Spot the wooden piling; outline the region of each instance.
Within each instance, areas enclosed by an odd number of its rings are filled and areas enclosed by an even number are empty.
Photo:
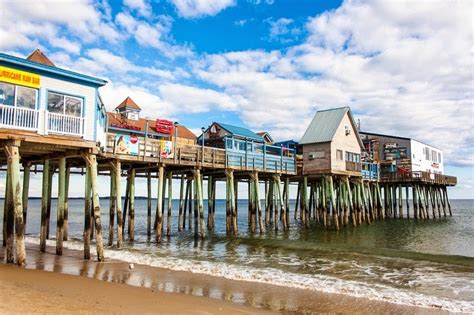
[[[90,165],[91,175],[91,186],[93,202],[92,202],[94,210],[95,232],[96,245],[97,257],[99,262],[103,262],[104,260],[103,242],[101,228],[100,198],[99,197],[97,178],[98,173],[97,168],[97,164],[96,155],[90,154],[88,157]]]
[[[124,231],[127,224],[128,211],[130,202],[129,203],[130,191],[130,171],[128,171],[126,181],[126,185],[125,196],[124,200],[122,217],[123,227]],[[128,228],[128,232],[130,229],[130,225]],[[129,224],[130,224],[129,220],[128,223]]]
[[[121,184],[121,163],[118,159],[114,161],[113,167],[115,184],[114,186],[115,190],[115,196],[116,200],[115,203],[117,215],[117,248],[121,248],[123,241],[123,227],[122,212],[122,208],[121,203],[122,205]]]
[[[172,178],[173,174],[170,170],[168,173],[168,189],[167,208],[167,234],[166,232],[167,237],[170,237],[171,235],[172,221]]]
[[[65,181],[66,173],[66,158],[63,157],[59,159],[58,184],[58,189],[57,212],[57,216],[56,239],[56,255],[62,255],[63,243],[63,235],[64,217],[65,195],[65,191],[66,185]]]
[[[205,240],[206,234],[206,227],[204,218],[204,214],[203,197],[204,197],[203,192],[202,184],[203,182],[201,178],[201,174],[199,169],[195,170],[197,181],[197,194],[198,198],[199,216],[201,234],[201,238]]]
[[[116,197],[115,195],[116,191],[115,186],[116,182],[114,176],[116,175],[112,169],[110,172],[110,183],[109,204],[109,231],[108,242],[108,246],[112,246],[114,241],[114,223],[115,219],[116,203]]]
[[[26,254],[24,236],[22,194],[22,190],[20,182],[20,165],[19,144],[5,146],[5,150],[8,151],[8,166],[7,168],[10,172],[10,186],[12,197],[12,204],[13,208],[8,209],[9,215],[13,215],[14,220],[14,224],[16,248],[16,264],[20,266],[26,266]],[[8,250],[8,245],[14,245],[7,242],[7,252]]]
[[[409,186],[408,183],[405,187],[406,203],[406,216],[409,220],[410,216],[410,211],[409,194]]]
[[[259,229],[260,233],[264,233],[265,232],[265,228],[263,222],[262,208],[261,205],[260,190],[259,181],[258,172],[255,172],[255,180],[257,184],[255,186],[255,195],[257,211],[258,215]]]
[[[129,240],[134,242],[135,230],[135,184],[136,170],[132,168],[130,172],[130,179],[129,200],[129,221],[128,228]]]
[[[50,166],[49,174],[48,187],[47,207],[46,222],[46,239],[49,239],[50,233],[51,212],[52,198],[52,193],[53,177],[55,170],[54,166]]]
[[[183,172],[180,177],[180,182],[179,201],[178,220],[178,231],[181,231],[182,229],[183,219],[183,215],[184,199],[183,201],[184,195],[184,191],[185,187],[184,186],[185,179],[185,175]]]
[[[414,212],[414,218],[417,219],[418,219],[419,214],[418,211],[418,202],[417,193],[416,184],[413,184],[412,187],[412,200]]]
[[[151,173],[149,170],[147,173],[147,240],[150,240],[151,236],[151,225],[152,207],[152,200],[151,181]]]
[[[156,232],[156,239],[157,243],[160,243],[162,239],[162,235],[163,213],[163,205],[162,201],[164,197],[163,194],[164,171],[164,166],[160,164],[158,174],[158,188],[157,199],[156,216],[157,220],[156,229],[155,234]]]
[[[191,187],[191,183],[189,179],[186,179],[186,188],[184,196],[184,206],[183,211],[182,226],[182,230],[184,230],[186,226],[186,220],[187,210],[188,206],[191,207],[189,197]],[[189,206],[188,204],[189,202]]]
[[[6,240],[6,263],[14,263],[15,259],[14,240],[14,232],[15,226],[14,228],[15,220],[14,209],[13,190],[12,185],[11,164],[9,161],[7,164],[7,185],[5,189],[7,190],[7,199],[5,211],[5,218],[6,224],[5,222]]]
[[[8,207],[9,189],[10,184],[9,183],[9,177],[8,166],[5,178],[5,187],[4,196],[3,215],[3,230],[2,228],[3,237],[2,242],[3,240],[3,245],[5,248],[7,241],[7,224],[8,210],[7,212]]]
[[[91,217],[91,175],[90,166],[88,165],[86,166],[85,185],[84,210],[84,230],[83,234],[84,250],[84,259],[90,259],[90,249]]]
[[[70,172],[70,168],[66,166],[65,182],[65,186],[64,205],[64,214],[63,235],[63,240],[66,241],[68,240],[68,229],[69,199],[69,192]]]
[[[447,206],[448,206],[449,215],[452,216],[452,214],[450,202],[448,195],[447,188],[446,186],[443,186],[444,193]]]
[[[31,166],[28,162],[23,165],[23,186],[22,190],[23,194],[22,198],[23,214],[23,234],[26,234],[27,215],[28,207],[29,195],[30,173]]]

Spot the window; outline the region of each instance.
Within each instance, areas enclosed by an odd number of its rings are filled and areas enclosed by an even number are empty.
[[[62,114],[70,116],[81,117],[82,115],[82,106],[83,100],[80,98],[57,93],[50,92],[48,95],[48,111],[52,113]]]
[[[3,82],[0,82],[0,105],[4,105],[13,106],[30,109],[36,109],[37,101],[37,90],[29,87],[19,86]]]
[[[438,163],[439,163],[443,162],[441,160],[441,154],[442,153],[438,152]]]
[[[355,162],[360,162],[360,154],[348,152],[346,152],[346,161]]]
[[[343,160],[343,151],[341,150],[337,150],[336,153],[336,159],[339,160]]]
[[[425,154],[425,158],[426,160],[430,160],[430,149],[427,147],[425,147],[424,154]]]

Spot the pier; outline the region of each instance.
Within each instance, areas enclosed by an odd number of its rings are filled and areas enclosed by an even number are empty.
[[[120,248],[124,241],[135,240],[135,213],[136,177],[146,178],[147,204],[147,237],[161,243],[164,234],[170,237],[172,212],[178,211],[178,228],[180,232],[192,227],[195,238],[206,239],[207,231],[215,229],[216,182],[225,182],[226,196],[226,234],[238,235],[238,184],[246,183],[248,187],[248,224],[250,233],[262,233],[267,230],[288,230],[292,222],[300,223],[300,228],[316,227],[336,230],[391,218],[404,219],[434,219],[452,215],[447,188],[456,185],[456,178],[442,174],[441,150],[426,146],[422,155],[429,158],[430,166],[418,165],[414,158],[417,147],[390,143],[382,144],[381,135],[360,133],[348,107],[318,111],[301,141],[274,142],[268,133],[257,134],[245,128],[213,121],[197,138],[184,126],[162,119],[152,120],[140,118],[140,107],[130,97],[118,105],[115,113],[107,112],[99,94],[99,88],[105,85],[106,81],[58,68],[39,51],[35,51],[27,60],[0,53],[0,93],[0,140],[4,154],[0,156],[1,170],[6,172],[3,227],[3,244],[6,248],[7,262],[25,266],[25,224],[28,212],[29,181],[32,174],[42,174],[42,189],[40,250],[45,252],[51,214],[52,185],[58,186],[56,254],[62,256],[63,242],[68,239],[68,199],[71,176],[83,176],[85,186],[84,225],[84,259],[91,259],[90,246],[94,238],[98,261],[104,261],[104,243]],[[98,176],[107,176],[110,181],[109,231],[103,232],[98,184]],[[172,208],[173,179],[179,181],[179,209]],[[297,185],[296,196],[290,194],[290,185]],[[151,196],[152,184],[157,188],[157,196]],[[290,210],[290,202],[296,198],[296,207]],[[121,182],[126,180],[126,190],[121,191]],[[156,208],[152,210],[152,200],[156,197]],[[53,183],[53,174],[58,174],[57,183]],[[209,200],[204,210],[204,199]]]

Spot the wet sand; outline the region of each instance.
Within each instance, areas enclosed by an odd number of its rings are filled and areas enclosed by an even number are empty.
[[[53,248],[47,247],[47,253],[40,253],[37,245],[27,244],[27,270],[12,266],[0,265],[0,309],[2,313],[49,313],[70,312],[93,313],[162,313],[215,314],[219,313],[236,314],[264,313],[268,312],[297,313],[387,313],[396,314],[447,313],[438,310],[406,306],[337,294],[320,293],[315,291],[296,289],[242,281],[230,280],[211,276],[138,265],[130,271],[128,263],[110,260],[104,263],[82,260],[82,252],[64,249],[63,256],[56,256]],[[0,255],[0,259],[4,262],[4,249]]]

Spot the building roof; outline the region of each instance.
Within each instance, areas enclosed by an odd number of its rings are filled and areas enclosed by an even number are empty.
[[[155,128],[156,124],[156,120],[148,120],[148,130],[146,130],[147,123],[147,119],[141,118],[137,120],[133,120],[125,118],[119,114],[111,112],[107,112],[108,118],[108,122],[109,128],[126,129],[118,127],[121,125],[128,126],[132,126],[138,128],[138,130],[128,130],[131,132],[139,132],[144,133],[157,134],[162,135],[161,133],[157,132]],[[187,139],[196,140],[196,136],[189,129],[181,125],[177,125],[177,138],[185,138]],[[167,134],[163,136],[168,136]]]
[[[129,97],[128,97],[114,109],[118,110],[116,109],[128,108],[137,110],[141,110],[141,108]]]
[[[215,123],[217,124],[227,131],[233,135],[253,140],[262,141],[263,143],[264,139],[263,138],[250,130],[246,128],[242,127],[225,124],[219,123]]]
[[[346,113],[348,114],[354,131],[361,147],[363,147],[352,113],[349,107],[340,107],[342,108],[337,108],[318,111],[314,117],[300,141],[299,144],[307,144],[328,142],[332,141],[339,126]]]
[[[434,148],[438,150],[443,150],[438,147],[425,143],[427,142],[420,141],[416,139],[399,136],[396,136],[384,134],[374,133],[370,132],[360,131],[359,133],[362,135],[366,135],[384,137],[398,139],[404,140],[415,141],[423,144],[430,147]]]
[[[10,55],[4,53],[0,53],[0,65],[5,66],[11,66],[19,68],[21,70],[28,71],[35,70],[35,72],[41,75],[45,75],[55,77],[65,78],[71,81],[77,81],[83,84],[87,84],[96,87],[104,86],[107,82],[105,80],[90,76],[68,70],[45,64],[30,60]]]
[[[42,53],[40,49],[37,49],[29,55],[26,59],[30,61],[53,67],[55,67],[54,63],[44,54]]]
[[[257,135],[263,137],[261,138],[265,138],[265,136],[268,137],[268,138],[270,142],[274,142],[274,140],[272,136],[271,136],[269,132],[265,131],[261,131],[263,132],[258,132],[256,133]]]

